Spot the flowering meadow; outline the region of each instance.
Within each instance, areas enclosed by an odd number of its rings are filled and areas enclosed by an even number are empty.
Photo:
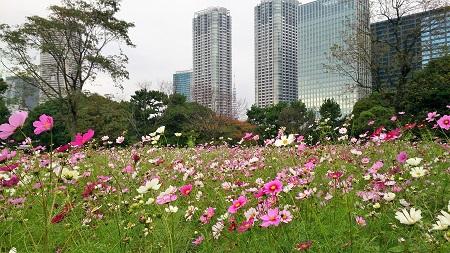
[[[225,142],[204,144],[191,148],[167,146],[164,126],[142,138],[142,142],[130,147],[123,146],[124,137],[95,136],[95,128],[76,135],[70,143],[62,146],[38,146],[35,141],[44,135],[52,135],[53,117],[44,114],[37,119],[30,119],[26,112],[16,112],[0,128],[0,138],[4,141],[0,156],[0,252],[303,252],[450,252],[450,170],[448,136],[450,125],[450,116],[431,112],[416,123],[392,129],[381,129],[355,137],[350,136],[350,126],[346,125],[334,130],[339,139],[333,142],[325,140],[313,145],[308,144],[302,135],[285,133],[283,128],[272,139],[260,140],[258,135],[247,133],[238,144],[232,145]],[[35,136],[21,136],[21,129],[27,119],[33,122]],[[179,138],[184,133],[175,133]]]

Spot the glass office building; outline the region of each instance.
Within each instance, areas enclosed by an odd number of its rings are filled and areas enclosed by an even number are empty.
[[[299,92],[299,98],[310,108],[317,112],[324,101],[329,98],[333,98],[340,106],[343,114],[350,114],[355,103],[369,92],[367,89],[357,87],[352,77],[330,71],[326,69],[325,65],[330,64],[330,60],[331,48],[335,45],[345,46],[344,42],[345,36],[350,36],[357,31],[367,31],[364,35],[358,34],[358,36],[364,36],[364,41],[367,41],[367,47],[370,48],[370,42],[369,29],[370,25],[369,14],[369,5],[368,0],[319,0],[305,4],[299,6],[299,62],[298,66]],[[370,68],[361,61],[355,63],[359,81],[365,86],[370,86],[371,82]]]
[[[413,72],[421,69],[432,59],[438,58],[450,52],[450,7],[445,7],[424,12],[414,14],[402,17],[401,21],[399,26],[394,26],[390,21],[382,21],[371,24],[371,32],[375,42],[373,47],[385,47],[385,50],[373,50],[373,54],[372,59],[377,67],[373,73],[373,85],[379,85],[383,87],[395,87],[397,81],[401,71],[397,63],[398,54],[394,47],[388,46],[389,44],[397,46],[395,33],[399,34],[400,45],[407,45],[408,49],[400,48],[404,55],[411,64],[412,70],[408,77],[410,78]]]
[[[180,94],[186,97],[187,101],[191,101],[191,94],[192,74],[192,70],[187,70],[189,71],[177,71],[173,76],[173,83],[174,93]]]
[[[298,8],[299,2],[296,0],[262,0],[260,4],[255,7],[255,96],[256,106],[263,107],[283,102],[289,102],[298,100]]]

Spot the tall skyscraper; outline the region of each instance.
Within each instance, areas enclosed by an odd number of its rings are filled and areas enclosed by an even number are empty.
[[[298,97],[298,10],[299,2],[296,0],[263,0],[255,8],[255,76],[255,95],[256,105],[260,107],[264,107],[282,102],[296,101]]]
[[[11,112],[21,110],[30,111],[34,109],[39,103],[39,98],[40,92],[38,88],[29,83],[31,80],[28,82],[20,78],[13,76],[5,78],[5,82],[8,84],[8,88],[4,94],[5,101],[8,108]]]
[[[347,114],[351,113],[354,104],[361,98],[367,94],[370,90],[362,88],[355,87],[355,83],[352,77],[333,72],[326,69],[325,65],[330,64],[331,47],[338,45],[344,48],[346,47],[344,40],[346,36],[363,36],[364,41],[367,41],[368,51],[370,46],[370,40],[369,31],[370,27],[369,12],[369,4],[368,0],[319,0],[305,4],[299,6],[299,98],[305,103],[307,107],[313,109],[317,112],[324,101],[329,98],[333,98],[340,106],[343,114]],[[367,87],[371,84],[370,68],[362,61],[355,63],[356,65],[358,79]],[[357,31],[366,31],[357,34]]]
[[[196,13],[193,20],[193,73],[192,100],[211,109],[221,115],[232,116],[232,61],[231,18],[230,13],[227,9],[220,7],[212,7]]]
[[[410,77],[414,71],[419,70],[431,60],[450,52],[450,6],[413,14],[401,17],[401,22],[396,25],[389,21],[382,21],[371,24],[371,32],[374,39],[374,48],[382,47],[382,50],[373,50],[372,60],[377,67],[373,73],[373,85],[379,85],[382,87],[395,87],[401,72],[398,62],[399,55],[398,51],[402,51],[407,60],[411,65],[412,69]],[[401,46],[400,50],[393,48],[397,45]],[[398,38],[399,42],[397,40],[395,33],[399,34]]]
[[[191,101],[191,95],[192,75],[192,70],[187,70],[189,71],[177,71],[173,76],[173,83],[174,93],[180,94],[186,97],[188,101]]]
[[[75,57],[73,51],[69,49],[70,47],[75,48],[74,44],[78,41],[75,38],[69,42],[72,44],[69,46],[65,40],[65,36],[56,34],[55,36],[54,46],[58,48],[59,51],[64,52],[63,56],[59,55],[56,59],[53,55],[47,52],[40,52],[40,75],[45,82],[46,83],[40,86],[44,88],[45,92],[41,90],[40,98],[40,102],[43,102],[49,98],[54,98],[60,95],[65,96],[67,93],[66,82],[68,85],[71,81],[70,76],[75,77],[76,69]],[[66,77],[64,74],[65,71]]]

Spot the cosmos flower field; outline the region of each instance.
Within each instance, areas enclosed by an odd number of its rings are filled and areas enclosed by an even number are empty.
[[[14,145],[6,141],[15,132],[19,132],[27,117],[26,113],[19,112],[12,115],[8,122],[0,126],[0,136],[6,144],[0,156],[0,252],[345,252],[450,252],[450,171],[448,135],[450,124],[448,116],[438,117],[422,130],[435,128],[444,137],[414,138],[412,125],[391,129],[381,129],[356,138],[346,137],[347,129],[341,128],[335,131],[340,135],[339,141],[307,145],[302,136],[285,134],[282,129],[273,139],[265,140],[263,145],[254,145],[259,136],[248,132],[237,145],[219,144],[204,144],[193,148],[171,147],[164,145],[164,126],[144,138],[142,142],[131,147],[122,146],[123,138],[95,136],[95,129],[74,136],[72,142],[57,148],[34,146],[32,140],[44,134],[52,134],[53,119],[45,114],[35,121],[35,135],[23,143]]]

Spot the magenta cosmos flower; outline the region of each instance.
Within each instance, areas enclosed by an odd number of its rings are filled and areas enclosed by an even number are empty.
[[[274,180],[269,182],[264,185],[263,190],[264,188],[264,193],[268,195],[275,195],[281,191],[283,186],[280,180],[276,179]]]
[[[74,147],[80,147],[82,146],[90,140],[94,135],[94,130],[90,129],[85,133],[84,134],[78,133],[75,137],[75,138],[70,144]]]
[[[247,198],[244,196],[240,196],[239,198],[233,201],[232,205],[228,208],[228,212],[233,214],[237,212],[237,210],[238,210],[247,203]]]
[[[24,111],[18,111],[14,113],[9,117],[9,123],[5,123],[0,125],[0,138],[4,140],[8,138],[12,135],[13,135],[17,128],[19,128],[23,126],[27,117],[28,117],[28,113]]]
[[[276,209],[269,209],[267,214],[262,216],[261,218],[262,222],[261,226],[264,227],[274,226],[278,226],[281,221],[281,218],[279,214],[278,208],[274,208]]]
[[[185,196],[189,195],[191,192],[193,187],[192,184],[188,184],[188,185],[181,186],[179,190],[182,195]]]
[[[398,162],[403,164],[404,163],[405,163],[408,158],[408,156],[406,152],[404,151],[400,152],[397,156],[397,160]]]
[[[444,116],[440,118],[437,122],[440,128],[447,130],[449,130],[450,128],[450,115],[444,115]]]
[[[33,122],[33,126],[35,127],[34,133],[37,135],[42,134],[40,133],[45,132],[51,130],[53,127],[53,118],[50,116],[43,114],[39,117],[39,120]]]

